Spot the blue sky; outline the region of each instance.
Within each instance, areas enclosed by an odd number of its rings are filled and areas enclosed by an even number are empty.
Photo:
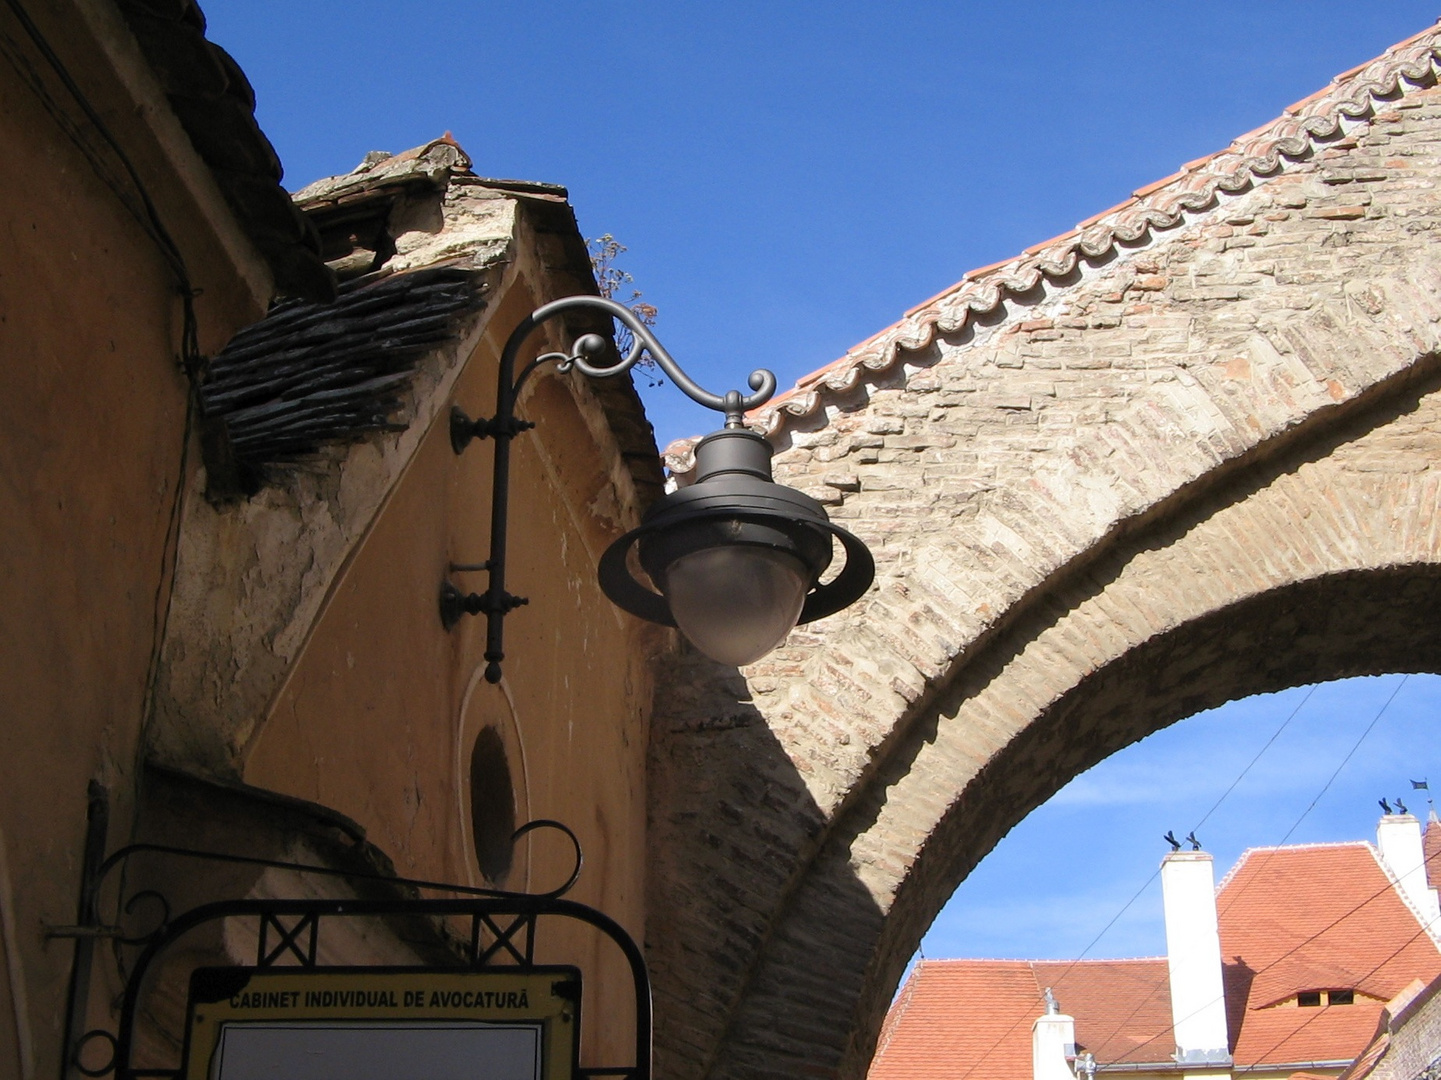
[[[784,2],[654,3],[319,0],[203,0],[211,38],[235,54],[257,89],[259,120],[285,162],[287,187],[351,169],[369,149],[400,151],[451,130],[483,174],[565,183],[586,235],[613,234],[630,248],[622,263],[660,313],[656,331],[675,357],[712,391],[739,387],[752,367],[771,366],[784,389],[978,266],[1007,258],[1126,198],[1129,193],[1277,116],[1286,106],[1436,20],[1436,6],[1411,0],[1175,3]],[[928,955],[1075,957],[1148,879],[1165,849],[1159,834],[1193,826],[1307,692],[1297,689],[1188,720],[1101,764],[1021,824],[960,890],[925,940]],[[1199,834],[1224,869],[1245,846],[1280,842],[1400,680],[1398,676],[1323,686]],[[1291,841],[1354,839],[1372,834],[1379,796],[1403,793],[1431,765],[1427,724],[1441,702],[1441,679],[1412,677]],[[1162,950],[1158,892],[1152,884],[1089,955],[1153,954]],[[712,417],[667,386],[644,392],[661,443],[711,428]]]
[[[259,120],[281,155],[291,188],[354,167],[369,149],[400,151],[452,130],[483,174],[565,183],[586,235],[613,234],[630,248],[624,263],[660,314],[656,330],[672,353],[714,391],[741,386],[751,368],[769,365],[785,388],[981,265],[1004,259],[1060,232],[1268,120],[1344,71],[1436,21],[1437,7],[1416,0],[1170,3],[855,2],[799,3],[776,0],[485,3],[480,0],[202,0],[212,38],[235,54],[257,88]],[[710,429],[713,416],[667,387],[647,398],[661,441]]]
[[[1246,847],[1375,838],[1381,798],[1401,798],[1423,821],[1428,810],[1426,791],[1412,791],[1410,780],[1428,780],[1441,792],[1434,733],[1441,700],[1441,676],[1395,674],[1301,687],[1231,703],[1158,732],[1079,776],[1015,828],[959,889],[923,941],[924,955],[1054,959],[1119,956],[1164,955],[1165,947],[1157,869],[1169,846],[1161,837],[1169,829],[1182,838],[1192,829],[1214,858],[1218,881]]]

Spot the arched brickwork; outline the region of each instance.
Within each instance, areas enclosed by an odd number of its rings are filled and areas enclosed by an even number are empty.
[[[763,418],[778,445],[777,477],[816,494],[877,553],[878,583],[862,604],[803,633],[743,675],[692,659],[664,688],[651,744],[653,866],[647,939],[658,991],[659,1066],[667,1078],[862,1076],[894,985],[920,934],[953,887],[1017,821],[1079,771],[1161,726],[1230,698],[1313,680],[1376,671],[1441,670],[1441,361],[1441,255],[1430,235],[1441,214],[1441,114],[1429,38],[1344,80],[1277,125],[1292,133],[1226,170],[1226,183],[1193,183],[1217,158],[1171,179],[1195,196],[1156,210],[1164,184],[1114,212],[1105,244],[1091,231],[1015,262],[986,296],[964,282],[964,319],[944,296],[858,350]]]

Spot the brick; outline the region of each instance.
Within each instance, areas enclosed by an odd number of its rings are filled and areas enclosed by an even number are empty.
[[[1314,218],[1333,220],[1352,220],[1365,217],[1367,211],[1363,205],[1316,207],[1308,210],[1306,216]]]

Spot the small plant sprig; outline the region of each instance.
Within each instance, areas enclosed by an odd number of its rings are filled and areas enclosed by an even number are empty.
[[[635,289],[633,276],[616,265],[616,259],[629,249],[618,241],[609,232],[597,238],[587,240],[587,246],[600,295],[625,305],[647,326],[654,325],[658,312],[655,306],[642,300],[642,293]],[[634,345],[634,337],[629,328],[616,322],[615,331],[615,342],[617,349],[622,356],[626,355]],[[647,354],[643,354],[639,363],[653,373],[656,366],[654,360]],[[660,385],[660,378],[651,373],[652,385]]]

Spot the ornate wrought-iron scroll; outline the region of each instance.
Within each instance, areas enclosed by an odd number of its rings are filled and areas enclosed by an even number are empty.
[[[563,898],[579,877],[583,856],[575,833],[559,822],[543,819],[527,823],[514,833],[513,840],[538,828],[557,828],[570,839],[576,856],[573,871],[561,887],[541,893],[522,893],[348,871],[311,865],[152,844],[130,844],[103,861],[82,900],[81,911],[91,913],[90,925],[50,927],[50,937],[107,938],[142,949],[127,974],[116,1032],[97,1028],[68,1038],[66,1064],[88,1077],[114,1076],[115,1080],[182,1080],[185,1067],[138,1067],[133,1064],[136,1026],[148,991],[147,976],[167,950],[196,929],[226,919],[252,919],[256,940],[254,968],[316,969],[322,936],[339,921],[393,916],[464,920],[469,930],[452,953],[455,962],[435,966],[436,971],[524,972],[536,968],[537,931],[545,920],[562,919],[586,924],[616,944],[629,964],[635,993],[635,1051],[633,1064],[580,1067],[576,1076],[650,1080],[651,1002],[648,976],[640,949],[620,925],[600,911]],[[99,921],[97,899],[106,875],[134,855],[144,853],[249,865],[459,894],[451,898],[321,899],[248,899],[209,903],[172,917],[164,898],[150,889],[116,901],[116,916],[109,924]],[[133,915],[148,904],[157,904],[161,922],[149,933],[130,935],[120,926],[121,913]],[[109,1061],[82,1064],[82,1055],[97,1042],[109,1045]]]

